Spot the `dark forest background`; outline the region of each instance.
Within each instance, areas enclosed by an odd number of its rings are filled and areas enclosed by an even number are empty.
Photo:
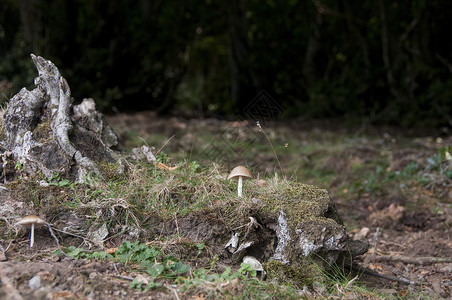
[[[285,117],[336,118],[406,126],[452,126],[452,1],[428,0],[399,1],[381,0],[263,0],[201,1],[143,0],[137,1],[111,0],[0,0],[0,87],[2,102],[6,101],[22,87],[33,88],[33,78],[38,75],[29,56],[33,53],[52,60],[68,80],[76,101],[92,96],[105,113],[115,108],[121,111],[151,109],[163,113],[185,112],[201,116],[238,115],[263,89],[280,104]]]

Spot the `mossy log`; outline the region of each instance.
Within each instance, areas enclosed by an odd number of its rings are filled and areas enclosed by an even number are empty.
[[[57,67],[49,60],[32,54],[30,55],[40,75],[34,81],[36,88],[31,91],[23,88],[11,99],[3,116],[1,142],[2,148],[12,154],[15,161],[19,163],[21,167],[20,171],[33,176],[39,173],[49,178],[57,173],[62,177],[80,181],[87,175],[91,174],[103,176],[98,166],[98,162],[115,162],[118,156],[116,152],[119,148],[118,138],[100,113],[96,111],[94,101],[90,99],[84,99],[80,105],[73,105],[73,100],[69,86],[65,78],[61,76]],[[3,170],[3,180],[12,175]]]

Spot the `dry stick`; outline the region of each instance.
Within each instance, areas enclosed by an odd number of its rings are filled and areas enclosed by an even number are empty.
[[[163,148],[168,144],[171,139],[175,137],[175,135],[171,136],[156,152],[155,155],[158,155]]]
[[[5,250],[1,244],[0,245],[0,250],[1,252],[0,257],[0,261],[6,261],[7,259],[6,255]]]
[[[427,264],[444,263],[448,263],[452,262],[452,258],[450,257],[418,257],[398,256],[379,256],[372,258],[373,261],[380,262],[400,262],[408,264],[417,264],[422,265]]]
[[[171,290],[174,294],[177,300],[181,300],[180,299],[176,290],[177,289],[174,289],[171,285],[167,284],[166,284],[163,286],[169,290]]]
[[[54,228],[55,231],[70,235],[76,237],[80,238],[87,241],[91,242],[95,244],[97,242],[95,241],[94,241],[85,237],[78,235],[68,232]]]
[[[60,251],[60,252],[70,259],[73,260],[73,258],[64,252],[61,247],[57,238],[53,232],[49,223],[46,223],[46,224],[48,227],[49,231],[51,235],[55,240]]]
[[[379,229],[381,228],[377,227],[374,237],[373,250],[371,256],[371,257],[375,257],[375,253],[377,248],[378,239],[379,235]]]
[[[120,275],[120,273],[117,268],[115,263],[113,263],[113,265],[114,269],[117,274],[114,275],[115,277],[126,280],[133,281],[134,279],[134,278],[127,276]]]

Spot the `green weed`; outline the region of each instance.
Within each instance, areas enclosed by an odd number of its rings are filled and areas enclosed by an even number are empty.
[[[183,263],[172,256],[163,254],[158,247],[149,247],[144,243],[134,242],[132,243],[127,241],[122,244],[114,254],[109,254],[104,251],[88,251],[78,248],[72,246],[65,249],[66,254],[76,259],[98,259],[102,260],[107,259],[117,261],[131,268],[141,272],[147,273],[151,278],[150,282],[146,284],[145,291],[161,286],[161,283],[155,282],[156,279],[175,279],[179,276],[190,271],[190,266]],[[143,282],[141,282],[137,279],[134,279],[130,285],[131,288],[142,290]]]

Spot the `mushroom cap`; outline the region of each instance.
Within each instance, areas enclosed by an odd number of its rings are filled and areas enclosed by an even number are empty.
[[[262,265],[255,257],[251,256],[245,256],[243,259],[243,263],[248,263],[251,267],[252,268],[257,271],[264,271],[264,269]]]
[[[34,224],[36,228],[37,227],[42,226],[47,223],[46,222],[46,221],[35,215],[31,215],[27,216],[18,221],[16,224],[21,225],[27,227],[31,227],[32,224]]]
[[[253,178],[252,174],[251,173],[246,167],[242,166],[236,166],[231,172],[228,177],[228,180],[232,178],[237,178],[240,176],[244,177],[245,178]]]

